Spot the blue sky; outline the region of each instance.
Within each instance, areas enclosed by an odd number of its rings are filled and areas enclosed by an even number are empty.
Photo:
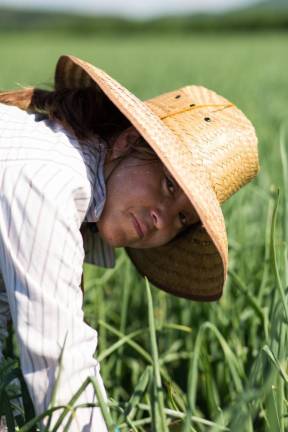
[[[245,6],[249,4],[257,2],[257,0],[0,0],[0,6],[30,8],[73,11],[82,13],[109,14],[139,17],[146,17],[164,14],[206,11],[220,11]]]

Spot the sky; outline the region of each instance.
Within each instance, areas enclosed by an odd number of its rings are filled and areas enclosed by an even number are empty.
[[[204,11],[205,12],[215,12],[245,6],[256,2],[258,0],[0,0],[0,6],[43,9],[62,10],[72,12],[99,14],[104,14],[136,17],[140,18],[167,14]]]

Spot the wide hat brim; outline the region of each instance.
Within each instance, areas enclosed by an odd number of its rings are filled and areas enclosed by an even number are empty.
[[[181,236],[177,237],[166,245],[158,248],[142,249],[126,248],[127,253],[139,272],[147,277],[155,286],[177,296],[195,300],[208,301],[216,300],[221,296],[227,273],[228,254],[227,237],[223,215],[220,205],[206,172],[199,165],[191,163],[193,156],[189,147],[178,138],[152,110],[148,104],[142,101],[102,70],[74,56],[61,56],[58,61],[55,73],[55,89],[93,87],[104,93],[140,133],[153,149],[170,172],[191,202],[197,212],[201,222],[192,226]]]

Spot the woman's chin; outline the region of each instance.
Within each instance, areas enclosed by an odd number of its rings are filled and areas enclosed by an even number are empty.
[[[130,239],[125,236],[121,234],[123,233],[111,233],[111,231],[107,232],[104,230],[99,229],[99,234],[103,241],[112,247],[117,248],[129,246],[132,241],[133,243],[133,240],[128,240]]]
[[[155,244],[155,240],[153,243],[152,239],[148,239],[136,237],[133,232],[117,231],[113,232],[111,229],[106,229],[102,226],[98,226],[99,234],[102,239],[110,246],[114,248],[126,247],[138,249],[147,249],[151,248],[158,247],[164,244],[163,240],[160,244]]]

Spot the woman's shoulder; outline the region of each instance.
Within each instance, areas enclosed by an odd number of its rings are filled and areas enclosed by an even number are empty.
[[[55,122],[45,119],[38,121],[37,116],[26,112],[16,107],[5,105],[0,103],[0,164],[13,169],[17,169],[21,170],[24,166],[28,167],[45,165],[47,170],[59,170],[64,174],[73,178],[75,183],[88,186],[87,171],[86,166],[77,142],[65,132],[65,129],[57,125]]]
[[[22,118],[23,120],[26,116],[27,119],[28,113],[25,111],[24,111],[16,106],[5,104],[0,102],[0,120],[7,119],[11,120],[15,119],[16,120]]]

